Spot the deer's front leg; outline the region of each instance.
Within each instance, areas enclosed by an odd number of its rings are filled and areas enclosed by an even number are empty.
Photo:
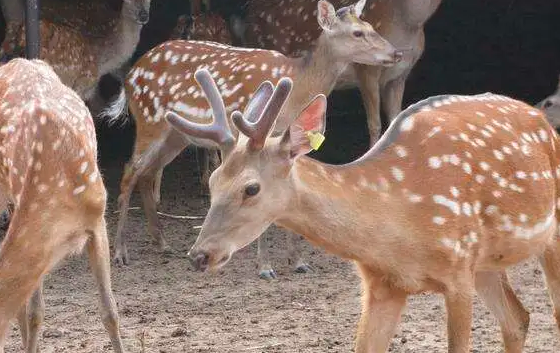
[[[306,273],[312,270],[311,266],[305,262],[302,256],[302,249],[303,240],[301,236],[292,232],[288,231],[287,233],[287,237],[289,253],[289,260],[294,267],[294,271],[297,273]]]
[[[272,267],[270,263],[269,256],[269,243],[267,237],[267,233],[265,232],[258,238],[257,243],[257,254],[259,273],[259,277],[263,279],[273,279],[277,277],[276,273]]]
[[[373,146],[380,136],[382,130],[379,97],[380,95],[379,88],[380,68],[366,65],[356,64],[354,66],[358,80],[359,86],[367,116],[367,121],[370,137],[370,146]]]
[[[394,334],[395,329],[400,319],[401,313],[406,304],[407,293],[403,291],[390,287],[381,280],[380,277],[372,273],[365,267],[358,265],[362,275],[363,296],[362,299],[362,311],[357,331],[355,353],[385,353]]]
[[[402,75],[396,79],[385,84],[381,91],[381,103],[385,114],[389,121],[391,121],[401,112],[402,108],[402,104],[405,87],[406,79],[408,76],[409,72],[407,72]]]
[[[448,353],[468,353],[470,349],[470,345],[474,290],[474,283],[471,282],[466,284],[456,285],[445,293],[447,316]]]

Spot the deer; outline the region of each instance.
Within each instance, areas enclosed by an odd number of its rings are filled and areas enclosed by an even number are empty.
[[[355,349],[357,353],[386,353],[408,296],[428,292],[440,293],[445,297],[448,326],[448,353],[469,353],[474,295],[478,294],[497,318],[501,328],[506,353],[522,352],[529,324],[529,314],[511,287],[506,272],[508,267],[532,257],[538,257],[543,268],[554,309],[556,321],[560,328],[560,239],[557,234],[560,211],[560,139],[541,111],[519,100],[493,93],[466,95],[449,94],[430,97],[409,106],[397,116],[377,143],[358,159],[343,165],[330,165],[306,156],[317,144],[324,133],[327,101],[324,94],[315,95],[282,134],[273,133],[280,111],[298,83],[287,77],[281,78],[275,87],[270,81],[263,81],[242,113],[237,109],[228,117],[224,101],[209,70],[199,70],[195,75],[211,107],[213,122],[206,124],[169,109],[164,116],[173,129],[191,138],[210,139],[220,146],[223,162],[210,177],[211,205],[198,236],[188,253],[195,269],[214,272],[226,265],[235,252],[253,242],[273,223],[301,235],[328,252],[356,263],[362,286],[362,311],[357,330]]]
[[[209,121],[212,112],[205,106],[202,92],[196,89],[194,74],[199,68],[208,68],[218,80],[218,85],[227,103],[226,107],[229,112],[244,107],[256,86],[266,79],[279,79],[282,74],[293,77],[299,84],[284,107],[277,125],[288,124],[290,120],[312,96],[318,93],[330,94],[338,76],[350,64],[356,62],[369,65],[393,65],[400,60],[401,53],[375,31],[370,24],[358,19],[366,2],[362,0],[337,10],[328,1],[322,0],[317,3],[318,9],[317,20],[323,31],[314,50],[304,57],[291,58],[274,51],[249,48],[234,47],[214,42],[198,41],[171,41],[163,43],[149,51],[134,64],[125,81],[126,94],[122,91],[118,98],[107,110],[106,115],[112,119],[122,117],[128,97],[128,107],[136,121],[136,137],[133,155],[125,167],[120,187],[119,206],[120,213],[115,242],[114,262],[120,265],[129,263],[125,237],[122,232],[133,187],[137,184],[142,198],[144,211],[148,222],[148,232],[156,241],[161,251],[170,251],[164,239],[156,211],[163,168],[190,144],[212,149],[217,147],[211,140],[189,139],[170,128],[163,118],[166,111],[170,110],[185,114],[198,121]],[[268,262],[265,248],[266,240],[259,240],[259,275],[265,278],[275,278],[274,271]],[[297,272],[307,272],[308,266],[300,257],[293,260]],[[294,257],[299,257],[300,250],[293,250]]]
[[[545,113],[548,120],[551,125],[556,129],[560,128],[560,77],[559,75],[558,87],[556,91],[551,95],[536,104],[536,107],[540,109]]]
[[[424,26],[440,6],[441,0],[371,0],[365,5],[362,16],[364,20],[372,24],[377,32],[395,46],[405,51],[402,59],[398,65],[388,66],[364,65],[360,63],[350,64],[337,81],[335,89],[340,90],[358,87],[361,93],[366,114],[371,146],[376,142],[382,132],[381,115],[381,107],[389,123],[401,110],[406,81],[410,73],[423,54],[425,43]],[[313,46],[320,34],[320,30],[313,21],[316,11],[316,1],[300,0],[281,1],[253,0],[248,2],[245,7],[246,15],[244,19],[234,16],[232,20],[232,27],[237,38],[246,46],[277,50],[287,55],[301,55]],[[340,5],[348,4],[349,0],[335,0],[333,4]]]
[[[123,0],[122,8],[119,15],[113,15],[100,4],[82,4],[76,8],[68,6],[63,7],[65,15],[78,14],[85,17],[83,21],[73,20],[67,20],[63,25],[44,19],[40,20],[41,45],[40,58],[50,64],[64,83],[76,91],[82,99],[87,101],[93,97],[99,79],[104,75],[118,68],[130,59],[139,41],[141,29],[149,20],[150,0]],[[25,47],[25,29],[22,21],[21,2],[3,0],[2,5],[3,13],[8,13],[7,24],[7,33],[0,51],[0,55],[4,60],[22,55]],[[91,28],[90,9],[102,9],[105,14],[105,19],[110,18],[107,23]],[[54,17],[60,9],[53,7],[45,7],[48,17]],[[76,24],[76,28],[68,27],[68,23]],[[98,12],[92,11],[91,13],[103,16]]]
[[[14,209],[7,232],[0,246],[0,352],[4,352],[5,336],[11,320],[17,318],[22,336],[23,345],[28,353],[36,353],[38,343],[38,333],[44,317],[43,278],[54,267],[69,255],[81,252],[86,246],[90,264],[100,296],[100,310],[103,323],[109,334],[114,352],[124,352],[119,329],[119,317],[111,286],[109,247],[105,217],[107,194],[97,162],[97,146],[95,128],[92,118],[85,104],[73,90],[63,83],[53,69],[45,61],[15,58],[0,67],[0,161],[0,194],[3,208],[10,202]]]

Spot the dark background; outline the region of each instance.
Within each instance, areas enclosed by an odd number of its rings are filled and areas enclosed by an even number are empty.
[[[560,72],[560,0],[443,0],[440,7],[425,27],[426,39],[425,52],[408,79],[403,107],[432,95],[450,93],[475,94],[489,91],[504,94],[534,104],[553,92],[556,86]],[[357,90],[335,92],[330,96],[327,132],[327,139],[320,152],[315,154],[317,158],[334,163],[343,163],[359,156],[368,149],[368,135],[360,95]],[[144,28],[134,59],[168,37],[178,15],[189,12],[189,3],[185,0],[153,0],[150,21]],[[123,128],[110,127],[98,123],[99,143],[101,158],[122,158],[130,154],[134,137],[134,127],[131,123]],[[240,11],[240,0],[213,0],[212,7],[218,6],[224,16]],[[122,0],[107,0],[119,7]]]

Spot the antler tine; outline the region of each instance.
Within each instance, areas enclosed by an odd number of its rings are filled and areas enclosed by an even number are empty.
[[[250,138],[250,147],[255,150],[263,149],[264,143],[282,108],[290,93],[293,83],[291,79],[285,76],[284,78],[280,79],[271,97],[268,101],[264,110],[258,120],[252,121],[247,120],[241,113],[235,111],[232,115],[232,119],[236,127],[244,134]]]
[[[226,111],[221,95],[211,75],[208,70],[203,69],[195,71],[195,79],[205,94],[206,99],[211,107],[213,114],[213,122],[210,124],[204,124],[194,123],[184,118],[172,111],[166,112],[165,117],[170,123],[174,127],[180,131],[190,136],[212,140],[221,146],[232,144],[235,140],[228,122]]]

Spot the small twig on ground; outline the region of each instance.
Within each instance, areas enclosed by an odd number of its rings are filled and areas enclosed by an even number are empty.
[[[189,216],[175,215],[162,212],[159,212],[158,210],[157,214],[163,216],[176,219],[204,219],[204,216]],[[142,208],[138,207],[132,207],[127,210],[139,210]],[[116,214],[120,212],[119,210],[115,211],[112,213]]]
[[[263,350],[261,349],[276,347],[284,345],[283,343],[276,343],[274,344],[270,344],[259,346],[247,347],[241,350],[244,350],[242,351],[259,350]]]

